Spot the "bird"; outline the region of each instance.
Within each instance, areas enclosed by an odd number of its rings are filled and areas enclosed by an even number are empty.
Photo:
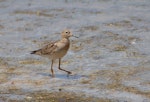
[[[33,54],[48,58],[51,60],[51,73],[52,77],[55,77],[53,69],[53,64],[56,59],[59,59],[58,69],[64,71],[68,73],[68,75],[73,73],[69,71],[61,68],[60,66],[61,64],[61,60],[67,53],[70,46],[70,42],[69,38],[71,37],[75,37],[78,38],[78,37],[73,35],[71,31],[68,29],[66,29],[62,31],[61,34],[61,39],[57,41],[52,42],[48,44],[40,49],[33,51],[32,50],[30,54]]]

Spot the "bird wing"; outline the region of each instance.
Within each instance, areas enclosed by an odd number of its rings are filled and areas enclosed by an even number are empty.
[[[58,41],[51,43],[50,43],[42,48],[31,52],[31,54],[44,55],[51,54],[55,52],[56,50],[57,52],[56,48],[57,50],[57,43],[56,45],[57,42]]]
[[[63,50],[66,45],[64,42],[60,41],[56,41],[52,43],[50,43],[42,48],[38,50],[32,51],[31,54],[44,55],[48,55],[52,54],[56,52],[59,52],[62,48]],[[67,43],[67,45],[68,45],[68,44]]]
[[[51,43],[47,45],[41,49],[40,50],[41,54],[44,55],[50,54],[54,53],[56,48],[57,48],[57,45],[55,43]]]

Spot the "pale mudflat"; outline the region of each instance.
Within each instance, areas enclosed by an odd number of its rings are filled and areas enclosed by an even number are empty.
[[[71,74],[71,72],[61,68],[60,66],[61,62],[61,58],[65,56],[68,50],[70,45],[70,40],[68,39],[72,36],[73,36],[71,32],[69,31],[71,30],[66,30],[68,29],[64,30],[63,30],[61,34],[61,39],[58,41],[56,41],[47,45],[42,48],[31,52],[31,54],[34,54],[49,58],[52,62],[51,65],[51,69],[52,77],[54,77],[53,64],[54,60],[59,59],[59,64],[58,69],[66,72],[69,74]],[[74,37],[76,37],[75,35]]]

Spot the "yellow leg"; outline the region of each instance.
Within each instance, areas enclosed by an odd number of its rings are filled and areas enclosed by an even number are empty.
[[[53,65],[53,61],[52,59],[51,65],[51,69],[52,77],[54,77]]]
[[[61,58],[59,58],[59,65],[58,69],[66,72],[69,74],[71,74],[71,72],[63,69],[61,68],[60,67],[61,62]]]

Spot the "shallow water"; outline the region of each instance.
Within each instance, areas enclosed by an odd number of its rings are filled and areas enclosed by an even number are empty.
[[[125,1],[119,0],[75,0],[77,1],[71,0],[27,0],[23,1],[19,0],[0,0],[0,75],[0,101],[49,101],[50,97],[55,102],[65,102],[69,97],[69,102],[77,102],[77,100],[85,101],[89,100],[93,102],[121,102],[125,101],[130,102],[150,102],[150,63],[150,25],[149,0],[138,0],[134,1],[126,0]],[[59,33],[66,28],[71,29],[74,35],[79,36],[79,39],[71,38],[71,46],[69,52],[62,60],[61,67],[74,73],[68,76],[65,72],[58,70],[58,61],[55,62],[54,67],[56,77],[52,78],[50,75],[50,60],[36,55],[30,55],[30,51],[37,49],[44,45],[46,43],[56,39],[57,41],[60,37]],[[62,94],[60,93],[68,94],[68,97],[53,95],[51,94]],[[70,95],[74,96],[72,99]]]

